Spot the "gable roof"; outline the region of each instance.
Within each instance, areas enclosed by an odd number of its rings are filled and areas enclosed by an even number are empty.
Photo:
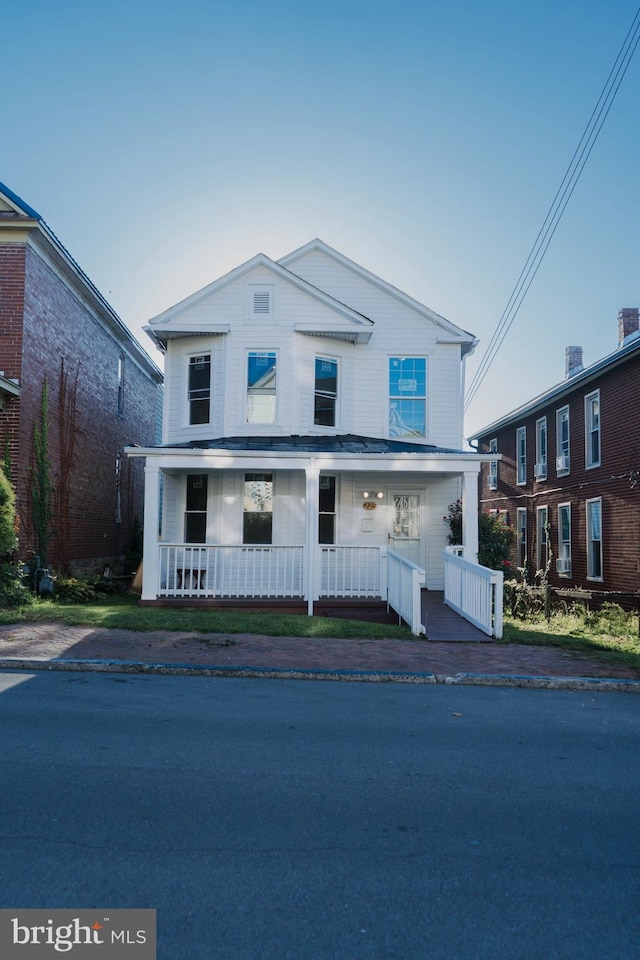
[[[442,328],[444,336],[440,342],[459,342],[463,344],[462,356],[472,352],[478,342],[474,335],[454,324],[410,296],[347,257],[318,238],[315,239],[277,260],[279,264],[288,268],[311,252],[318,251],[340,264],[386,293],[404,304]]]
[[[599,376],[608,372],[640,352],[640,337],[637,336],[611,353],[571,376],[506,414],[502,417],[473,434],[468,440],[474,441],[534,414],[550,403],[563,401],[575,390],[589,385]]]
[[[71,284],[82,288],[82,294],[105,326],[120,345],[126,348],[130,355],[157,384],[161,383],[163,379],[162,373],[125,324],[47,224],[43,217],[3,183],[0,181],[0,229],[8,228],[12,230],[20,228],[30,231],[30,236],[34,236],[37,244],[52,260]]]
[[[258,267],[264,267],[281,279],[289,283],[320,302],[342,317],[345,323],[334,331],[344,336],[351,338],[358,342],[365,342],[369,340],[374,326],[373,321],[299,277],[264,254],[260,253],[150,320],[145,327],[146,332],[162,345],[166,345],[166,340],[174,336],[183,336],[195,333],[213,334],[229,332],[229,324],[199,324],[195,332],[192,323],[180,325],[179,317],[192,307],[220,291],[230,284],[247,275]],[[301,332],[318,333],[317,325],[299,324],[294,328]]]

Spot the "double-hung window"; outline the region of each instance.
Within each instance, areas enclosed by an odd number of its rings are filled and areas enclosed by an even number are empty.
[[[494,460],[489,462],[489,469],[487,481],[489,489],[496,490],[498,483],[498,461]],[[497,453],[497,438],[492,438],[489,442],[489,453]]]
[[[527,560],[527,512],[526,508],[517,508],[516,517],[517,551],[517,562],[519,567],[525,567]]]
[[[571,574],[571,505],[567,503],[558,505],[558,557],[556,563],[556,568],[559,575],[563,577],[569,577]]]
[[[248,355],[247,370],[247,423],[265,424],[275,423],[276,417],[277,355],[275,351],[250,351]]]
[[[516,434],[516,453],[517,475],[517,485],[524,485],[526,482],[526,426],[517,428]]]
[[[547,417],[541,417],[536,422],[536,459],[534,473],[536,480],[543,480],[547,478]]]
[[[538,570],[545,570],[549,559],[548,526],[548,509],[545,505],[537,508],[536,515],[536,564]]]
[[[600,497],[586,501],[587,520],[587,575],[588,579],[602,580],[603,576],[602,541],[602,502]]]
[[[569,474],[570,466],[570,450],[569,427],[569,406],[564,406],[556,411],[556,471],[558,475]]]
[[[273,517],[273,475],[269,473],[246,473],[244,477],[243,518],[243,544],[272,544]]]
[[[211,381],[211,358],[210,354],[189,357],[188,380],[188,391],[189,425],[195,425],[208,424],[210,419]]]
[[[124,353],[120,353],[118,360],[118,382],[117,405],[117,412],[120,417],[124,417],[125,401],[125,381],[126,359]]]
[[[335,543],[336,504],[336,476],[323,476],[319,478],[319,543],[324,544],[331,544]]]
[[[195,474],[186,476],[185,540],[186,543],[206,543],[207,507],[207,500],[208,478],[206,474]]]
[[[315,362],[314,415],[314,425],[336,427],[336,416],[338,381],[338,365],[337,360],[323,357],[316,357]]]
[[[427,357],[390,357],[389,362],[389,436],[395,438],[426,437],[427,413]]]
[[[591,468],[599,466],[601,458],[600,413],[600,400],[599,391],[595,391],[585,397],[585,428],[586,450],[586,467]]]

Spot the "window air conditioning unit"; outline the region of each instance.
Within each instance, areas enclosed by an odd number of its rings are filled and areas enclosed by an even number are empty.
[[[556,561],[556,566],[558,574],[569,574],[571,570],[571,560],[567,558],[558,558]]]
[[[569,456],[565,454],[557,457],[556,462],[556,467],[557,471],[565,471],[569,469]]]
[[[542,479],[546,479],[546,463],[537,463],[534,467],[534,477],[538,480]]]

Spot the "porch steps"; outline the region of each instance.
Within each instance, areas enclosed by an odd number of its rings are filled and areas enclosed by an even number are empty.
[[[444,591],[427,590],[423,588],[421,597],[422,605],[422,622],[425,626],[427,640],[441,642],[493,642],[493,638],[487,635],[444,603]]]

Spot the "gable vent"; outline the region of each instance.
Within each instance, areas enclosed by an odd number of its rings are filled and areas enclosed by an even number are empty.
[[[267,289],[263,291],[253,291],[253,311],[254,315],[268,315],[270,312],[270,293]]]

